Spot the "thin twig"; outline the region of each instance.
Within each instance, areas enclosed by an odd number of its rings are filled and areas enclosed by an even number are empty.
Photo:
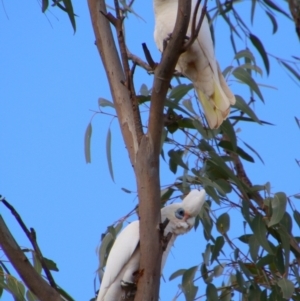
[[[138,142],[140,142],[142,138],[143,134],[143,130],[142,125],[140,113],[139,106],[134,87],[133,81],[131,77],[131,73],[128,60],[129,60],[127,53],[127,49],[126,45],[124,32],[123,28],[123,24],[124,16],[122,16],[119,8],[119,4],[118,0],[114,0],[115,7],[117,20],[116,27],[118,42],[121,54],[122,63],[125,75],[125,84],[129,92],[132,105],[132,109],[133,113],[134,121],[136,127],[137,135]]]
[[[148,64],[139,57],[133,54],[127,49],[127,53],[128,59],[132,61],[132,62],[146,70],[148,72],[153,72],[153,70],[149,64]]]
[[[155,63],[148,48],[147,47],[146,43],[142,43],[142,47],[147,61],[150,66],[153,69],[151,70],[155,70],[155,69],[157,65],[157,63]]]

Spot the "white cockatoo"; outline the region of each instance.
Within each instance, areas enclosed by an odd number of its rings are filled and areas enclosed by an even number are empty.
[[[135,221],[126,226],[117,238],[114,243],[108,257],[104,274],[99,292],[97,297],[97,301],[116,301],[121,299],[122,289],[121,284],[133,284],[136,282],[135,275],[139,270],[140,253],[139,250],[139,221]],[[199,213],[205,201],[205,190],[192,190],[183,200],[181,203],[174,203],[161,209],[161,219],[163,223],[167,218],[169,221],[164,231],[165,237],[168,233],[172,233],[171,239],[169,241],[166,250],[163,252],[161,270],[162,270],[169,252],[175,240],[178,235],[187,233],[193,226],[195,222],[195,218]]]
[[[177,63],[176,69],[192,81],[200,101],[204,110],[205,115],[210,128],[213,129],[218,128],[227,117],[230,111],[230,105],[235,104],[235,98],[226,83],[214,54],[214,48],[208,22],[206,17],[204,17],[199,34],[191,46],[185,52],[181,54]],[[154,38],[158,48],[162,53],[164,43],[170,36],[174,30],[177,14],[178,0],[154,0],[155,24]],[[192,21],[193,14],[197,0],[192,0],[192,7],[190,21],[186,36],[191,37]],[[201,15],[202,9],[200,5],[197,15],[197,20],[199,20]]]

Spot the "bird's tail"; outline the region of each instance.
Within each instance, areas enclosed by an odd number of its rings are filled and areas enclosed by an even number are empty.
[[[230,105],[235,104],[235,97],[229,88],[220,70],[219,66],[217,66],[218,70],[218,78],[213,77],[213,93],[210,95],[206,95],[200,87],[195,86],[198,96],[200,102],[201,102],[208,124],[211,129],[215,129],[219,127],[229,114],[230,110]]]

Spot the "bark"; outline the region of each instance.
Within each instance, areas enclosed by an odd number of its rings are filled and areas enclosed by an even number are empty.
[[[31,292],[35,294],[39,300],[48,301],[63,301],[59,293],[54,289],[44,280],[40,274],[38,274],[20,248],[13,237],[6,225],[1,215],[0,216],[0,243],[1,247],[8,258],[10,262],[14,267],[24,282]]]
[[[128,83],[128,74],[123,74],[125,70],[122,66],[112,34],[110,20],[117,29],[118,43],[122,43],[119,20],[114,21],[113,17],[107,15],[106,8],[104,0],[88,0],[91,17],[96,39],[96,44],[105,68],[122,133],[136,177],[138,189],[139,201],[140,229],[140,250],[141,254],[140,269],[140,276],[135,300],[150,301],[158,301],[161,269],[162,246],[160,242],[160,234],[158,227],[160,220],[160,193],[159,158],[161,143],[161,136],[163,125],[163,111],[166,94],[178,59],[182,51],[191,12],[191,0],[179,0],[177,20],[172,36],[162,56],[162,60],[155,70],[148,128],[148,132],[144,135],[141,131],[141,125],[137,123],[139,112],[135,105]],[[123,63],[124,61],[124,45],[120,45]]]

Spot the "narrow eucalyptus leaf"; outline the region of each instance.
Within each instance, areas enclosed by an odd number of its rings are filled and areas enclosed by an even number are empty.
[[[225,241],[224,242],[224,237],[222,236],[218,236],[220,237],[217,237],[214,247],[212,251],[211,259],[211,263],[213,263],[215,259],[217,259],[224,245]]]
[[[260,246],[255,236],[256,235],[252,235],[249,239],[249,247],[250,255],[253,261],[256,262],[258,257],[259,248]]]
[[[272,209],[272,214],[270,222],[268,223],[268,227],[270,227],[274,225],[279,223],[283,217],[286,210],[287,199],[285,193],[279,192],[280,193],[276,193],[273,198],[271,203]]]
[[[223,214],[219,216],[217,220],[216,225],[218,232],[222,234],[227,233],[230,228],[230,217],[228,213],[223,213]]]
[[[218,301],[218,293],[216,288],[213,284],[209,283],[206,288],[206,293],[207,301]]]
[[[110,107],[115,108],[114,104],[112,104],[114,103],[104,98],[99,98],[98,101],[98,105],[102,107],[108,107],[106,106]]]
[[[277,282],[277,285],[281,288],[283,296],[283,298],[287,299],[291,298],[291,297],[294,292],[295,288],[293,282],[290,281],[290,280],[283,278]]]
[[[92,131],[92,127],[91,123],[89,123],[86,129],[84,139],[84,150],[86,163],[91,163],[91,141]]]
[[[293,214],[294,219],[298,225],[299,228],[300,226],[300,214],[296,209],[295,211],[294,209]]]
[[[178,277],[179,276],[181,276],[188,270],[184,269],[180,269],[171,274],[170,278],[169,276],[169,281],[170,281]]]
[[[266,237],[267,230],[264,222],[262,216],[258,215],[256,215],[252,221],[250,225],[251,228],[258,242],[268,253],[273,254],[275,254],[274,253]]]
[[[185,296],[186,301],[192,301],[194,300],[198,290],[198,287],[194,285],[194,280],[195,274],[198,269],[198,266],[195,266],[185,271],[182,277],[182,289]]]
[[[110,128],[109,128],[107,133],[106,142],[106,153],[107,159],[110,175],[114,183],[114,176],[112,163],[111,150],[111,141],[112,137]]]
[[[252,34],[249,35],[250,40],[255,47],[257,49],[261,56],[265,66],[267,73],[268,75],[270,71],[270,66],[268,56],[265,50],[264,46],[260,40],[259,38]]]
[[[264,102],[264,99],[260,90],[257,84],[253,79],[249,73],[245,70],[241,68],[237,68],[233,71],[233,75],[238,79],[246,84],[257,94],[260,99]]]

